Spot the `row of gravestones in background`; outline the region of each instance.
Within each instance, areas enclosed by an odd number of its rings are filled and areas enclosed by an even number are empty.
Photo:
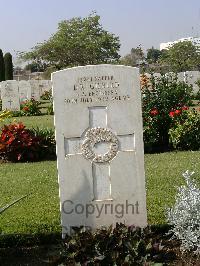
[[[2,100],[2,110],[6,109],[15,111],[20,110],[20,103],[30,99],[33,98],[38,101],[45,91],[50,91],[52,86],[50,80],[34,80],[24,81],[26,80],[18,81],[12,80],[8,80],[6,81],[0,82],[0,97]]]
[[[199,88],[199,87],[196,82],[198,81],[196,80],[200,80],[200,71],[188,71],[184,72],[181,72],[177,74],[177,77],[178,81],[182,82],[183,81],[193,86],[193,90],[194,94],[198,92]],[[153,75],[158,78],[162,76],[161,75],[160,73],[154,73]],[[152,76],[150,74],[146,73],[144,74],[148,77]],[[167,77],[167,75],[171,75],[173,74],[172,72],[170,73],[165,74]]]
[[[2,100],[2,110],[8,109],[9,110],[20,110],[20,102],[33,98],[36,100],[40,100],[41,95],[46,91],[50,91],[51,87],[51,81],[49,80],[31,80],[27,81],[23,80],[19,81],[12,80],[14,81],[6,81],[0,82],[0,97]],[[200,72],[198,71],[189,71],[185,72],[181,72],[177,74],[178,80],[179,81],[184,81],[193,86],[193,93],[197,93],[199,89],[198,85],[196,84],[197,80],[200,80]],[[154,73],[154,76],[159,78],[162,75],[159,73]],[[147,77],[150,77],[150,74],[146,73]]]

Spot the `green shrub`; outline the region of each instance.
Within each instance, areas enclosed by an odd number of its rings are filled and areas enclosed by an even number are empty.
[[[49,115],[53,115],[54,114],[53,107],[53,99],[51,96],[50,101],[50,103],[48,107],[47,108],[47,114]]]
[[[41,99],[44,100],[50,100],[52,96],[52,94],[51,90],[49,91],[43,91],[45,92],[41,95]]]
[[[40,103],[41,102],[37,101],[33,98],[29,99],[31,100],[27,100],[21,103],[20,108],[20,113],[18,114],[26,116],[41,115],[41,112],[39,107]]]
[[[199,150],[200,148],[200,115],[194,110],[189,112],[188,112],[185,119],[182,123],[178,122],[175,123],[173,127],[169,130],[170,141],[175,149],[184,150]]]
[[[194,94],[193,95],[193,99],[196,100],[200,101],[200,89]]]
[[[153,262],[167,262],[171,261],[175,258],[175,254],[171,251],[169,251],[169,247],[166,240],[171,238],[172,234],[167,234],[172,227],[167,225],[159,226],[149,226],[143,229],[133,226],[135,225],[127,226],[121,223],[117,223],[115,228],[109,227],[98,229],[93,232],[82,227],[78,228],[74,228],[75,233],[70,236],[67,236],[64,242],[64,247],[59,262],[63,265],[85,265],[108,266],[106,265],[119,266],[123,265],[126,266],[133,265],[137,266],[144,265],[154,265]],[[167,252],[169,256],[167,257],[165,252]]]
[[[31,134],[30,130],[26,129],[24,125],[21,123],[12,123],[14,124],[5,125],[3,126],[2,131],[0,137],[0,158],[5,160],[17,162],[15,161],[34,161],[38,159],[39,159],[39,155],[40,143],[39,139],[32,134]]]
[[[157,149],[161,150],[165,150],[169,149],[169,137],[168,133],[173,124],[173,120],[174,116],[182,116],[182,111],[189,108],[188,107],[191,103],[192,91],[192,87],[186,83],[177,81],[177,77],[173,75],[165,76],[161,76],[161,78],[156,78],[152,75],[149,80],[144,80],[143,76],[141,81],[142,101],[143,115],[144,137],[144,141],[146,150],[151,149],[155,150]]]
[[[0,115],[0,124],[2,122],[7,118],[12,117],[12,112],[8,110],[4,110]]]
[[[45,159],[55,159],[55,141],[54,134],[53,130],[49,129],[26,129],[22,123],[12,123],[14,124],[4,125],[0,137],[0,158],[4,160],[15,162],[24,161],[37,161]]]
[[[149,240],[145,239],[145,230],[140,229],[133,226],[128,227],[123,224],[117,224],[115,229],[111,228],[113,227],[97,230],[93,233],[88,230],[85,231],[80,228],[76,228],[76,233],[72,236],[67,236],[65,243],[65,249],[63,253],[63,257],[62,262],[66,265],[143,265],[147,260],[147,256],[149,249],[147,252],[147,245],[150,244]],[[147,232],[150,229],[146,229]]]
[[[56,157],[56,145],[54,131],[53,129],[47,129],[49,128],[44,129],[40,129],[37,127],[29,130],[34,134],[34,136],[40,139],[40,158],[51,159],[55,159]]]
[[[53,115],[54,114],[53,107],[53,103],[51,102],[49,106],[47,108],[47,114],[49,115]]]

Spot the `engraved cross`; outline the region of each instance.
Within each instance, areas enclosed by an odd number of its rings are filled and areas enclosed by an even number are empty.
[[[122,135],[117,134],[115,135],[118,140],[117,150],[112,159],[108,161],[102,161],[98,162],[97,160],[91,160],[92,168],[93,184],[93,188],[94,200],[112,200],[112,188],[111,184],[112,184],[110,169],[110,165],[115,156],[119,152],[130,152],[135,150],[134,137],[134,133],[130,134],[126,134]],[[95,106],[97,107],[89,107],[89,129],[93,129],[100,128],[104,131],[109,131],[108,126],[107,111],[107,107],[102,107]],[[83,147],[85,133],[79,138],[65,138],[65,153],[66,159],[72,156],[80,154],[87,158],[84,154]],[[107,153],[109,149],[108,143],[99,141],[93,145],[93,152],[101,157]]]
[[[10,109],[11,107],[11,103],[14,102],[10,99],[8,102],[10,103]]]

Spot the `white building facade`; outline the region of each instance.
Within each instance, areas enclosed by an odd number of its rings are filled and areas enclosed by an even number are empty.
[[[179,42],[187,41],[191,41],[193,45],[198,46],[200,49],[200,38],[198,37],[189,37],[185,38],[182,38],[172,42],[160,43],[160,50],[167,49],[171,47],[173,45]]]

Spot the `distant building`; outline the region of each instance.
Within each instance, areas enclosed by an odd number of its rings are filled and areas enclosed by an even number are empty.
[[[189,37],[185,38],[182,38],[172,42],[160,43],[160,50],[167,49],[169,48],[176,43],[186,41],[191,41],[193,45],[200,47],[200,38],[198,37]]]

